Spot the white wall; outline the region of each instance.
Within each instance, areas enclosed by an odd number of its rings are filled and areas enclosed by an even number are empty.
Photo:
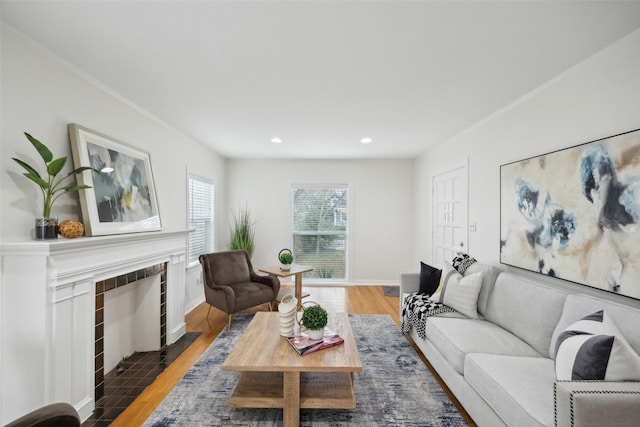
[[[291,185],[306,183],[341,183],[350,185],[352,202],[349,221],[352,235],[349,283],[367,283],[398,282],[400,272],[412,271],[418,268],[411,263],[411,253],[413,210],[413,160],[228,160],[228,205],[231,210],[247,203],[255,224],[256,249],[252,260],[256,267],[278,264],[277,255],[280,249],[291,246],[290,220]],[[229,230],[225,230],[223,243],[227,248]]]
[[[500,214],[499,166],[503,164],[640,128],[640,29],[573,68],[511,107],[420,156],[415,162],[416,181],[414,198],[416,202],[414,224],[414,260],[430,261],[432,257],[430,240],[431,218],[430,192],[432,174],[463,156],[469,157],[469,223],[477,222],[477,232],[469,233],[469,253],[482,262],[499,266]],[[584,292],[592,292],[589,288],[557,280],[555,284]]]
[[[35,166],[41,164],[41,159],[22,133],[27,131],[50,147],[56,157],[66,155],[69,159],[68,172],[72,169],[71,151],[67,127],[67,123],[77,123],[150,153],[163,228],[167,230],[186,230],[187,173],[194,173],[212,180],[216,185],[217,207],[221,213],[225,211],[226,160],[210,149],[147,114],[115,94],[101,87],[60,61],[44,49],[32,43],[6,24],[2,24],[1,107],[0,240],[30,239],[34,218],[42,213],[42,202],[37,186],[21,176],[22,170],[10,157],[18,157]],[[80,219],[80,208],[77,194],[61,196],[51,213],[61,219],[71,218]],[[187,283],[186,307],[203,298],[202,286],[196,283],[197,274],[189,276],[193,283]]]

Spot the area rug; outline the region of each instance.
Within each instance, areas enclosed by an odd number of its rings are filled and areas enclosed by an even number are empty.
[[[348,426],[432,426],[455,427],[468,425],[390,317],[386,315],[349,315],[364,371],[354,375],[357,408],[353,410],[303,409],[300,415],[300,426]],[[145,422],[143,426],[152,427],[177,426],[282,426],[282,409],[246,409],[230,408],[226,405],[239,377],[239,372],[220,370],[220,366],[252,317],[250,314],[235,315],[231,331],[221,333],[189,371]]]

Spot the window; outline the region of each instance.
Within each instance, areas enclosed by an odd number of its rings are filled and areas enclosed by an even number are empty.
[[[295,263],[313,267],[313,272],[309,273],[311,278],[326,281],[347,281],[348,237],[348,185],[293,185],[292,190],[292,238]]]
[[[188,215],[188,226],[190,231],[188,241],[188,263],[190,264],[199,262],[198,258],[200,254],[214,252],[214,185],[208,181],[194,176],[189,176],[188,203],[189,210]]]

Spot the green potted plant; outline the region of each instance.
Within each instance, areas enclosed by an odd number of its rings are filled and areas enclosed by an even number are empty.
[[[311,303],[314,304],[303,308],[304,309],[300,320],[301,325],[307,329],[307,333],[311,339],[321,339],[324,334],[324,329],[328,322],[328,313],[323,307],[316,303]]]
[[[280,251],[278,255],[278,258],[281,264],[280,269],[284,271],[286,271],[290,270],[294,258],[293,257],[291,250],[290,250],[286,248]]]
[[[73,176],[81,173],[86,170],[92,170],[99,174],[99,171],[90,167],[82,167],[75,169],[62,177],[57,177],[68,161],[66,156],[55,159],[52,153],[47,146],[26,132],[24,134],[38,152],[44,163],[47,175],[43,176],[33,167],[27,163],[17,158],[12,159],[27,171],[23,174],[26,178],[37,184],[40,188],[43,198],[43,206],[42,217],[36,219],[35,223],[36,227],[36,232],[35,237],[38,239],[57,238],[57,217],[51,217],[51,213],[54,203],[62,194],[86,189],[92,187],[87,185],[69,185],[65,182]]]
[[[248,207],[246,205],[233,212],[233,226],[231,230],[231,234],[229,246],[230,250],[246,250],[251,258],[254,250],[254,231]]]

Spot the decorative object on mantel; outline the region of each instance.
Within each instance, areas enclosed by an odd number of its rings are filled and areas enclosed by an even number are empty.
[[[70,239],[80,237],[84,232],[84,227],[82,223],[76,220],[67,219],[61,222],[58,227],[58,231],[60,235],[66,238]]]
[[[279,252],[278,257],[279,260],[281,264],[280,269],[284,271],[288,271],[291,269],[291,265],[293,262],[293,255],[290,249],[284,248]]]
[[[86,172],[78,176],[79,183],[90,185],[94,190],[80,193],[82,213],[87,236],[118,234],[162,230],[150,158],[148,154],[107,136],[76,124],[68,124],[74,163],[78,167],[92,167],[102,172],[96,177]]]
[[[306,332],[310,339],[321,339],[324,334],[324,328],[328,322],[328,313],[324,308],[317,303],[310,301],[305,303],[309,306],[303,305],[303,312],[300,321],[300,325],[305,327],[307,330]]]
[[[292,293],[287,293],[282,298],[278,306],[280,325],[280,331],[282,336],[287,336],[293,334],[298,306],[298,301]]]
[[[237,211],[233,211],[233,225],[231,232],[229,246],[229,250],[246,250],[248,253],[250,258],[252,257],[255,245],[254,240],[254,232],[253,228],[254,224],[251,220],[250,212],[247,204],[243,205]]]
[[[501,263],[525,269],[633,298],[640,299],[640,226],[640,129],[632,131],[500,166],[501,193],[500,198],[501,245],[500,256]]]
[[[92,188],[88,185],[69,185],[63,184],[66,180],[85,171],[100,172],[90,167],[79,167],[59,179],[58,176],[66,164],[67,160],[66,156],[54,159],[53,155],[49,148],[37,139],[26,132],[24,134],[38,152],[44,162],[47,174],[47,179],[43,178],[34,167],[19,159],[13,158],[14,161],[24,168],[27,172],[22,175],[34,182],[39,186],[43,197],[43,211],[42,216],[35,219],[35,235],[36,239],[46,239],[57,238],[58,232],[58,224],[57,217],[51,217],[51,210],[56,200],[64,193],[82,190]]]

